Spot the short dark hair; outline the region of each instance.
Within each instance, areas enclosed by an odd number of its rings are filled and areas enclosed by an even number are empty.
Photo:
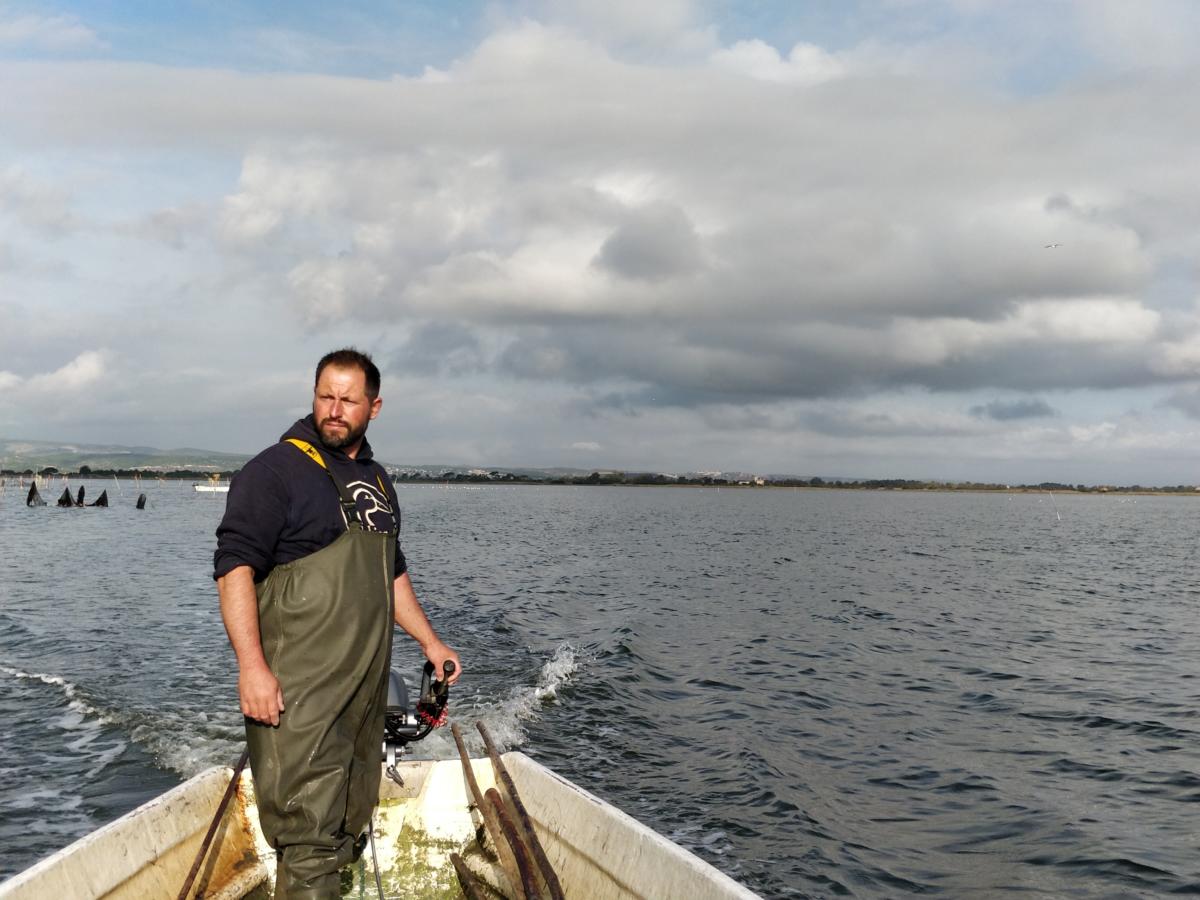
[[[317,364],[314,381],[315,388],[324,369],[329,365],[333,365],[339,368],[359,368],[365,376],[365,392],[368,398],[373,400],[378,397],[380,391],[381,379],[380,371],[369,355],[351,347],[347,347],[325,354]]]

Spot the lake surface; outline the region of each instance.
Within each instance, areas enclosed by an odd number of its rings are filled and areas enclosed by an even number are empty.
[[[1200,684],[1197,680],[1200,591],[1191,560],[1200,505],[1196,498],[709,489],[400,486],[405,542],[414,580],[437,628],[463,655],[465,676],[451,698],[451,716],[465,726],[484,719],[496,735],[669,836],[766,897],[1143,897],[1200,892]],[[136,487],[87,482],[91,497],[107,486],[112,509],[25,509],[24,491],[10,484],[0,495],[0,873],[5,877],[209,765],[233,763],[241,748],[234,661],[225,639],[210,573],[214,536],[225,496],[194,494],[188,484],[145,482],[149,509],[135,511]],[[422,662],[410,641],[400,640],[394,665],[412,679]],[[415,748],[417,756],[454,756],[449,735],[439,732]]]

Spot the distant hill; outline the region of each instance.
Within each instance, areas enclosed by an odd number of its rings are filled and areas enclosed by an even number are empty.
[[[36,471],[51,465],[62,471],[78,471],[81,465],[93,469],[142,469],[156,471],[227,471],[240,469],[251,456],[194,448],[159,449],[154,447],[19,440],[0,437],[0,469],[22,471],[29,469]],[[410,470],[431,473],[467,473],[478,467],[440,464],[402,465],[384,462],[385,467],[392,471]],[[532,478],[560,477],[566,475],[586,475],[591,470],[565,469],[505,468],[500,471],[522,474]]]
[[[82,465],[94,470],[135,469],[150,471],[231,471],[241,468],[251,456],[194,448],[159,449],[154,447],[19,440],[0,437],[0,468],[20,472],[53,466],[64,472],[77,472]],[[445,473],[463,474],[485,472],[499,472],[536,481],[585,478],[596,469],[560,467],[532,467],[472,466],[429,463],[413,465],[384,462],[385,468],[394,473],[418,473],[426,477],[436,477]],[[753,473],[711,471],[701,472],[659,473],[671,478],[698,480],[703,477],[723,479],[731,483],[754,480]],[[825,482],[853,482],[860,479],[826,477]],[[797,479],[790,475],[768,475],[769,480]],[[600,468],[600,473],[621,472],[617,469]]]
[[[251,457],[240,454],[232,454],[193,448],[181,448],[165,450],[151,447],[16,440],[0,437],[0,469],[21,471],[52,466],[64,471],[77,471],[85,465],[93,469],[121,469],[222,471],[240,468]]]

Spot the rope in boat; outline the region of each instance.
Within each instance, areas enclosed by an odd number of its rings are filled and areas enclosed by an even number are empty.
[[[373,863],[375,883],[380,900],[385,900],[381,879],[379,864],[374,839],[374,825],[372,816],[368,823],[368,835]]]
[[[176,900],[186,900],[203,861],[208,851],[220,822],[231,799],[236,792],[239,777],[247,762],[249,751],[247,747],[243,752],[234,769],[232,777],[226,789],[223,797],[211,822],[196,858]]]

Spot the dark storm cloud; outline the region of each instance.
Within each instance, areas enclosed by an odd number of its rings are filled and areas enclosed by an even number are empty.
[[[1022,391],[1159,384],[1163,377],[1150,367],[1143,345],[1137,341],[1079,342],[1066,328],[1047,335],[1037,323],[1017,323],[1007,320],[983,326],[970,325],[970,335],[959,334],[963,323],[918,322],[889,330],[873,323],[854,328],[823,323],[778,324],[749,317],[727,323],[655,321],[634,335],[621,323],[559,324],[552,328],[522,329],[495,361],[500,372],[523,379],[560,381],[580,385],[620,381],[638,386],[636,396],[621,392],[622,403],[642,402],[655,406],[852,396],[873,390],[918,387],[943,392],[998,388]],[[959,344],[970,348],[968,353],[956,350]]]
[[[823,435],[845,438],[881,438],[944,437],[969,435],[975,431],[962,423],[939,420],[913,420],[885,412],[855,412],[831,409],[820,409],[803,414],[801,420],[808,429]]]
[[[1165,405],[1182,413],[1190,419],[1200,420],[1200,387],[1190,386],[1174,393],[1164,401]]]
[[[978,418],[999,421],[1010,421],[1044,417],[1050,417],[1058,415],[1057,411],[1042,399],[1022,399],[1011,401],[1004,401],[996,400],[969,408],[970,414]]]
[[[387,370],[409,374],[433,376],[442,375],[460,376],[479,372],[485,370],[486,362],[481,343],[469,328],[451,323],[432,322],[419,326],[399,349],[390,355]]]
[[[1083,346],[1053,342],[1042,342],[1035,346],[1008,345],[970,358],[948,360],[936,367],[919,367],[904,373],[899,380],[939,391],[957,391],[999,388],[1027,392],[1042,390],[1107,389],[1150,386],[1168,381],[1151,367],[1145,350],[1140,346]]]
[[[632,334],[622,323],[564,326],[525,333],[508,346],[498,359],[498,367],[506,374],[527,379],[554,379],[581,385],[607,381],[626,381],[642,386],[639,398],[654,405],[698,405],[708,402],[730,402],[758,398],[814,397],[845,391],[860,380],[860,367],[809,348],[783,346],[767,334],[739,334],[736,325],[707,331],[659,323]]]
[[[686,273],[693,273],[701,263],[700,244],[693,225],[679,208],[666,206],[636,211],[604,242],[595,261],[598,266],[624,278],[656,281]]]

